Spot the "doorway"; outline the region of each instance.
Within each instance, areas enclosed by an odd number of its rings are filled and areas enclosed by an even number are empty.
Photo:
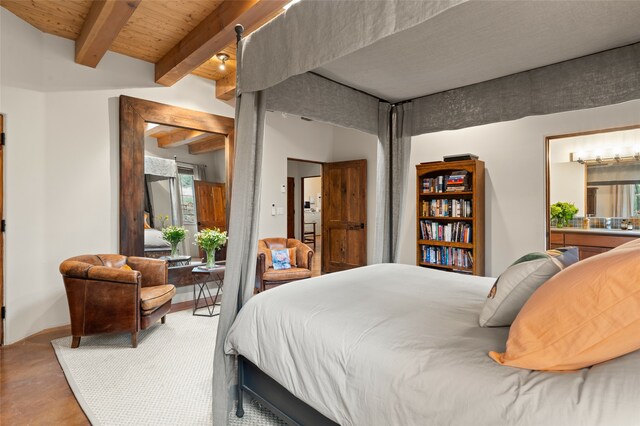
[[[287,164],[287,237],[296,239],[304,243],[314,250],[314,255],[312,265],[312,276],[321,275],[322,255],[322,191],[321,180],[323,163],[308,160],[288,159]]]

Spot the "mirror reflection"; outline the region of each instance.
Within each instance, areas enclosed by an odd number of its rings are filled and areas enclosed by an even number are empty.
[[[144,198],[144,256],[157,258],[164,257],[190,257],[194,260],[203,256],[199,249],[194,243],[194,234],[203,229],[216,227],[226,232],[225,143],[225,135],[204,132],[151,123],[147,123],[145,131]],[[186,230],[183,240],[176,242],[182,235],[180,229]],[[174,233],[167,236],[167,231],[172,225]],[[224,253],[218,253],[215,258],[224,258]]]
[[[640,129],[635,128],[592,134],[549,139],[549,205],[559,202],[573,203],[579,211],[568,222],[566,227],[585,228],[626,229],[633,226],[637,230],[640,226]],[[552,218],[551,223],[552,228],[559,226]]]

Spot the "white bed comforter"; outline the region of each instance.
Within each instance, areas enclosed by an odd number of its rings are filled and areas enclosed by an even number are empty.
[[[228,336],[225,349],[228,354],[241,354],[298,397],[329,418],[343,425],[593,425],[640,425],[640,351],[588,369],[562,373],[536,372],[497,365],[487,356],[489,350],[504,350],[508,328],[479,328],[478,316],[493,279],[467,276],[404,265],[386,263],[283,285],[253,297],[242,309]]]

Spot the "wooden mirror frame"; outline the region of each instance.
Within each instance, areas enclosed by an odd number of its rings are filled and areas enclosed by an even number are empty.
[[[225,152],[227,207],[227,217],[230,203],[234,163],[234,119],[227,117],[168,105],[122,95],[119,99],[120,111],[120,158],[119,253],[129,256],[144,256],[144,149],[145,127],[147,122],[225,135]]]
[[[638,129],[640,125],[631,125],[620,127],[603,129],[557,135],[545,137],[545,214],[545,221],[546,233],[545,237],[546,243],[546,248],[550,249],[550,231],[551,225],[549,217],[550,201],[550,143],[552,140],[568,138],[614,132]]]

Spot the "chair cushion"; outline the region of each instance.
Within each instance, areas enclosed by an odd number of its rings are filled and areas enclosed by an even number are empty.
[[[263,275],[263,281],[290,281],[302,279],[311,277],[311,271],[307,269],[292,267],[292,268],[284,270],[277,271],[270,267]]]
[[[141,298],[141,309],[144,311],[148,311],[158,307],[170,300],[174,296],[176,291],[174,286],[170,284],[162,285],[146,287],[142,287],[140,292]]]

